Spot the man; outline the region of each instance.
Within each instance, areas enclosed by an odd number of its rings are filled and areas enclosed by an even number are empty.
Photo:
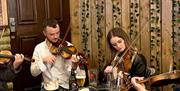
[[[21,65],[24,59],[24,55],[20,54],[16,54],[15,56],[15,60],[14,61],[12,60],[8,61],[10,62],[2,63],[0,65],[0,91],[8,91],[8,88],[6,83],[9,81],[12,81],[20,70],[21,69]]]
[[[137,91],[148,91],[143,83],[138,83],[137,81],[143,80],[143,77],[132,77],[131,80],[131,82],[134,87]]]
[[[40,90],[43,91],[49,90],[54,91],[68,91],[69,87],[69,79],[71,68],[72,62],[75,61],[72,56],[70,59],[66,59],[64,58],[60,55],[53,55],[51,51],[51,49],[54,43],[55,43],[59,40],[60,34],[60,26],[59,26],[57,21],[53,19],[49,19],[45,21],[43,27],[44,28],[43,33],[45,37],[46,37],[44,41],[40,43],[35,47],[33,55],[33,59],[35,59],[35,62],[31,63],[31,73],[33,76],[37,76],[41,74],[42,74],[43,82],[43,88]],[[65,41],[68,45],[72,45],[72,44],[66,41]]]

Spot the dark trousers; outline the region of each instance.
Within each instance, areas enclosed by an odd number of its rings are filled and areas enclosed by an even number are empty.
[[[69,90],[64,88],[60,86],[59,87],[57,90],[45,90],[43,86],[40,91],[69,91]]]

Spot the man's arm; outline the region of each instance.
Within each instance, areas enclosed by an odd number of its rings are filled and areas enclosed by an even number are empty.
[[[43,60],[40,56],[39,52],[37,51],[40,50],[36,47],[34,52],[33,53],[33,57],[32,57],[35,61],[36,62],[32,62],[31,65],[30,69],[32,76],[39,76],[37,75],[41,74],[41,72],[45,71],[47,69],[44,63],[43,64]]]

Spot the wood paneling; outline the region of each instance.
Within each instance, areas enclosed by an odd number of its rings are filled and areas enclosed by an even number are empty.
[[[14,18],[15,22],[15,31],[10,31],[11,37],[11,42],[12,52],[13,54],[17,53],[21,53],[25,55],[26,56],[31,58],[34,48],[35,47],[37,43],[39,43],[44,40],[44,36],[42,32],[43,31],[42,24],[45,19],[50,18],[56,18],[59,22],[61,29],[61,35],[62,39],[64,35],[65,34],[70,21],[69,8],[69,0],[8,0],[8,8],[9,16],[10,18]],[[24,62],[23,65],[21,72],[18,75],[14,80],[14,91],[39,91],[41,83],[41,76],[35,77],[32,76],[30,72],[30,63],[28,62]],[[71,41],[71,31],[69,31],[66,39],[70,41]]]
[[[36,0],[17,0],[17,4],[18,8],[17,6],[18,10],[17,8],[18,16],[18,21],[19,19],[18,23],[21,24],[26,24],[37,23],[37,11],[36,4]]]
[[[20,48],[21,50],[19,51],[23,51],[22,52],[25,56],[32,55],[32,54],[37,43],[37,41],[35,41],[39,39],[38,38],[35,34],[35,36],[31,35],[32,36],[20,36],[19,40],[20,38]],[[27,47],[28,47],[28,48],[27,49]]]
[[[129,35],[134,42],[135,40],[135,45],[138,49],[140,53],[142,53],[146,57],[148,65],[156,68],[156,74],[167,72],[172,68],[174,69],[180,69],[180,56],[179,58],[180,50],[179,23],[179,9],[180,5],[179,4],[179,0],[77,0],[79,1],[71,0],[71,22],[73,26],[72,31],[74,31],[72,35],[73,40],[72,43],[76,45],[77,44],[79,51],[84,45],[88,44],[87,48],[89,49],[91,59],[89,64],[97,67],[94,68],[99,68],[102,61],[98,60],[104,55],[106,56],[104,60],[107,62],[111,54],[108,50],[108,47],[103,46],[108,42],[105,41],[107,33],[112,27],[122,27]],[[85,27],[89,31],[91,31],[86,38],[88,39],[86,44],[82,43],[83,32],[88,32],[81,27]],[[102,39],[98,40],[98,36],[97,36],[99,32],[97,32],[98,28],[103,31],[103,35]],[[172,91],[172,86],[166,87],[158,91],[162,91]],[[103,53],[99,56],[98,50],[100,50],[103,49]],[[89,17],[82,20],[87,13]],[[99,48],[98,43],[103,43]],[[75,41],[78,39],[82,41]],[[159,89],[152,89],[155,91]],[[96,24],[100,22],[100,25]],[[172,61],[172,67],[170,66]],[[101,19],[98,17],[101,16]],[[89,10],[88,5],[90,8]],[[98,8],[101,7],[101,9]]]
[[[58,20],[60,21],[58,22],[62,22],[63,18],[63,11],[62,4],[62,0],[46,0],[46,6],[47,12],[46,10],[47,16],[48,17],[53,17],[57,19]]]
[[[7,0],[0,0],[0,28],[3,27],[7,26],[8,24],[8,18],[7,5]]]

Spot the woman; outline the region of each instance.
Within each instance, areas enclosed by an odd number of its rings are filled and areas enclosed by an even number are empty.
[[[107,73],[112,73],[110,72],[116,73],[112,75],[114,75],[114,79],[117,79],[119,76],[121,79],[126,77],[130,78],[135,76],[146,77],[150,76],[151,71],[147,69],[146,65],[146,61],[145,57],[141,54],[137,53],[137,51],[132,46],[133,44],[130,39],[128,35],[120,28],[112,28],[114,29],[110,30],[107,36],[107,40],[112,53],[111,52],[113,60],[110,63],[105,69],[104,72]],[[117,76],[116,74],[117,71]]]

